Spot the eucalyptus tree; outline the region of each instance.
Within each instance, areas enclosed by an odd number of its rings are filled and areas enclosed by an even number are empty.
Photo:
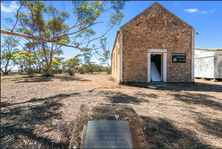
[[[65,22],[69,17],[68,13],[64,11],[58,11],[53,5],[46,6],[44,2],[38,1],[20,1],[19,3],[20,7],[19,7],[15,16],[16,18],[15,24],[12,20],[8,19],[8,21],[13,23],[11,31],[1,30],[1,33],[21,37],[28,39],[29,43],[33,43],[33,51],[35,54],[35,50],[41,48],[43,51],[45,56],[44,60],[46,65],[45,67],[40,61],[38,61],[47,71],[51,72],[52,62],[53,57],[54,49],[61,48],[61,46],[71,47],[83,51],[87,50],[89,45],[93,41],[104,37],[106,33],[110,31],[113,27],[121,22],[123,15],[121,11],[125,5],[125,1],[89,1],[91,2],[83,1],[72,1],[73,7],[73,16],[75,17],[70,18],[73,20],[73,24],[69,27]],[[104,22],[98,22],[98,20],[102,14],[109,14],[109,20],[107,24],[106,30],[100,35],[95,36],[96,32],[92,28],[96,25]],[[50,51],[50,56],[48,59],[46,55],[47,49],[51,50]],[[43,15],[48,15],[49,19],[47,21]],[[23,8],[27,9],[25,13],[20,10]]]
[[[24,51],[16,50],[14,56],[14,65],[15,63],[18,67],[18,71],[24,72],[22,71],[28,67],[26,66],[30,66],[31,64],[31,57],[28,52]]]
[[[1,45],[1,72],[5,73],[3,74],[8,74],[9,70],[10,72],[12,68],[13,68],[15,64],[14,65],[14,60],[15,56],[14,55],[17,49],[18,43],[19,41],[15,39],[10,36],[3,36],[3,43]]]
[[[33,37],[47,40],[48,39],[55,37],[59,34],[64,30],[68,28],[68,25],[63,22],[69,18],[69,14],[67,12],[61,11],[61,12],[57,10],[54,6],[50,5],[46,7],[44,3],[39,1],[35,1],[33,2],[25,2],[23,5],[25,6],[29,13],[19,13],[18,17],[19,23],[21,27],[14,29],[18,31],[17,32],[21,33],[26,34]],[[33,62],[36,66],[42,69],[47,70],[50,74],[51,72],[52,65],[57,63],[56,59],[53,59],[55,55],[60,55],[62,52],[62,48],[61,50],[62,45],[58,44],[59,43],[65,44],[69,42],[69,38],[66,36],[64,36],[59,38],[58,39],[58,43],[50,43],[42,42],[37,40],[37,41],[33,39],[26,39],[29,41],[24,45],[26,46],[22,46],[24,51],[29,51],[34,57],[35,58]],[[45,12],[48,16],[48,20],[46,21],[42,18]]]
[[[110,68],[111,67],[110,64],[111,57],[111,53],[109,49],[107,49],[107,38],[101,38],[100,41],[100,47],[102,50],[102,52],[101,52],[97,50],[95,52],[97,57],[98,55],[99,57],[100,58],[96,58],[101,62],[102,65],[106,65]]]
[[[77,54],[76,56],[70,59],[66,60],[63,64],[63,69],[65,69],[69,71],[70,75],[74,75],[76,66],[80,65],[80,63],[81,59],[79,58],[81,55],[82,54]]]

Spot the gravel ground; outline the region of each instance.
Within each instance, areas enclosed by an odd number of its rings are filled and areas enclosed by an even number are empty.
[[[1,148],[67,148],[69,144],[74,123],[81,104],[112,103],[131,105],[143,121],[142,127],[146,133],[146,142],[153,148],[222,148],[222,82],[214,82],[200,79],[195,80],[195,84],[168,84],[160,88],[154,89],[142,87],[137,87],[122,85],[112,82],[111,75],[101,74],[76,74],[76,76],[70,76],[58,75],[52,78],[43,78],[39,76],[32,78],[25,76],[1,77]]]

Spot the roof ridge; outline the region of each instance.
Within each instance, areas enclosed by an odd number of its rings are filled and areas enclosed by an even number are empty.
[[[184,23],[187,24],[187,25],[192,27],[192,26],[177,16],[170,11],[162,5],[160,3],[156,2],[154,3],[140,13],[131,19],[120,27],[120,28],[124,26],[130,22],[132,20],[133,20],[144,12],[152,7],[152,6],[156,4],[163,8],[168,12]]]

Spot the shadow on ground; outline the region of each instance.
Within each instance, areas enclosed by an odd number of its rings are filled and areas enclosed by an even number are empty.
[[[138,104],[144,102],[148,103],[149,101],[146,99],[142,98],[138,98],[130,95],[124,94],[120,92],[105,91],[101,91],[97,94],[105,96],[106,98],[105,100],[112,103],[117,103],[132,104]]]
[[[73,96],[78,96],[80,93],[73,93],[69,94],[59,94],[51,97],[35,99],[25,102],[11,104],[7,102],[2,103],[0,107],[7,107],[11,106],[9,110],[1,112],[1,117],[7,118],[8,123],[1,125],[1,148],[11,148],[16,146],[20,148],[36,148],[37,146],[43,148],[68,148],[69,142],[71,135],[71,130],[73,127],[74,122],[67,124],[63,123],[58,125],[52,123],[58,120],[62,120],[62,114],[60,110],[63,105],[62,105],[60,101]],[[147,116],[141,116],[141,119],[144,121],[143,126],[145,130],[147,138],[146,139],[151,148],[210,148],[212,147],[202,140],[199,140],[197,133],[188,129],[180,129],[174,126],[173,123],[166,119],[158,118],[154,119]],[[86,98],[90,95],[95,95],[99,97],[104,97],[104,100],[110,103],[125,104],[133,104],[137,105],[144,102],[146,103],[150,103],[152,98],[158,98],[158,94],[152,94],[154,93],[147,94],[139,92],[134,95],[128,95],[120,92],[104,91],[96,91],[96,88],[85,92],[85,94],[81,94],[81,98]],[[207,96],[203,94],[185,93],[181,95],[176,92],[173,92],[174,100],[179,100],[183,102],[202,105],[211,107],[217,110],[221,109],[221,103],[207,99],[215,97],[211,96]],[[208,133],[221,137],[222,137],[221,131],[222,125],[221,120],[215,119],[206,119],[203,115],[199,115],[196,121],[203,126]],[[50,137],[50,130],[57,131],[63,135],[63,138],[67,138],[67,140],[63,140],[56,144]],[[39,130],[39,126],[45,124],[46,130]],[[38,135],[38,131],[42,134],[49,133],[49,134],[44,137]],[[23,138],[27,138],[31,141],[27,142],[17,140],[26,140]],[[32,106],[28,104],[33,103]]]
[[[218,84],[214,84],[204,83],[197,82],[193,83],[168,83],[166,84],[162,87],[160,87],[154,90],[161,90],[178,91],[194,91],[211,92],[222,92],[222,85]],[[147,86],[152,86],[152,84],[146,83],[133,83],[135,84],[122,85],[125,86],[131,86],[141,88],[147,88]]]
[[[41,82],[46,82],[53,81],[53,79],[59,79],[61,81],[83,81],[83,82],[87,81],[91,81],[92,80],[83,79],[79,77],[73,76],[60,76],[48,77],[36,76],[34,77],[22,77],[18,79],[18,78],[12,80],[12,81],[16,81],[16,83],[26,83]]]
[[[144,121],[143,126],[145,128],[146,136],[147,143],[152,147],[150,148],[210,148],[210,146],[208,144],[201,140],[198,140],[197,135],[199,135],[191,131],[186,129],[184,130],[180,130],[173,125],[171,121],[170,123],[168,120],[160,118],[156,119],[155,120],[149,117],[143,116],[141,116],[141,119]]]
[[[180,101],[187,103],[188,104],[193,104],[209,107],[215,110],[221,110],[222,112],[222,103],[215,101],[216,100],[220,101],[222,99],[218,99],[213,96],[197,93],[187,93],[187,92],[183,94],[174,94],[172,95],[176,98],[174,99]],[[215,100],[212,100],[213,99]]]
[[[58,120],[62,121],[62,113],[60,109],[63,105],[61,104],[61,100],[71,96],[75,96],[79,93],[75,93],[71,94],[61,94],[51,97],[46,98],[42,98],[21,103],[14,104],[10,104],[6,103],[1,104],[1,107],[12,106],[6,110],[2,110],[1,114],[1,118],[7,118],[7,123],[1,125],[1,148],[16,148],[14,147],[23,148],[34,148],[38,147],[45,148],[68,148],[70,138],[71,134],[71,130],[69,130],[73,128],[73,122],[69,124],[62,123],[56,124],[52,124]],[[54,131],[53,135],[59,134],[66,140],[62,140],[57,143],[50,139],[51,131]],[[44,137],[41,135],[48,133]]]
[[[193,111],[193,110],[190,111],[194,114],[192,115],[197,115],[197,120],[196,118],[197,123],[198,123],[203,126],[204,130],[209,134],[216,136],[220,138],[222,138],[222,121],[221,119],[213,118],[215,117],[210,117],[206,115],[205,115],[202,113]]]

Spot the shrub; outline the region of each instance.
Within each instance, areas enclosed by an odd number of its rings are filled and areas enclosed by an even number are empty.
[[[31,67],[27,67],[27,69],[26,67],[24,71],[26,71],[28,75],[29,75],[33,77],[34,73],[35,73],[35,69],[34,69]]]
[[[81,66],[82,67],[78,67],[78,71],[80,74],[84,74],[85,73],[83,67]]]
[[[148,129],[152,131],[156,131],[157,130],[157,126],[153,123],[149,123],[148,128]]]
[[[45,77],[54,77],[54,75],[53,74],[48,72],[49,71],[44,71],[42,76]]]
[[[110,74],[111,72],[111,68],[109,67],[104,67],[104,71],[108,73],[106,74]]]
[[[59,69],[55,70],[52,70],[53,74],[62,74],[64,72],[63,69]]]
[[[60,74],[62,74],[64,72],[63,69],[59,69],[56,71]]]
[[[74,76],[75,74],[75,69],[74,68],[70,68],[69,67],[68,72],[70,76]]]

